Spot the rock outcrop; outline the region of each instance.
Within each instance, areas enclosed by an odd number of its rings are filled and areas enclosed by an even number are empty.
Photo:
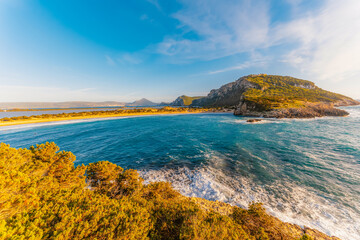
[[[185,106],[184,101],[181,97],[176,98],[172,103],[171,101],[170,106]]]
[[[251,82],[247,81],[247,77],[241,77],[237,81],[226,84],[222,86],[218,89],[211,90],[209,94],[205,97],[200,99],[194,100],[191,105],[197,106],[210,107],[232,107],[238,105],[243,94],[250,88],[257,88],[257,86]]]
[[[176,100],[171,103],[170,102],[170,106],[188,106],[193,104],[193,102],[202,98],[205,98],[202,96],[198,96],[192,97],[184,95],[180,96],[176,99]]]

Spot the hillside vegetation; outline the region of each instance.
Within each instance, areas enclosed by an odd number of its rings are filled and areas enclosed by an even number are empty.
[[[333,239],[317,231],[282,222],[267,214],[260,203],[252,203],[247,210],[221,203],[186,197],[173,189],[169,183],[163,182],[152,183],[145,185],[136,170],[129,169],[125,170],[115,164],[105,161],[92,163],[87,166],[81,165],[74,167],[75,156],[71,152],[59,151],[58,147],[53,143],[42,144],[28,149],[15,149],[1,142],[0,147],[0,239],[252,239],[312,239],[311,235],[317,239]]]
[[[192,104],[193,106],[212,107],[226,107],[235,108],[234,115],[265,117],[293,117],[302,118],[328,116],[345,116],[349,114],[346,111],[334,108],[334,106],[341,106],[356,105],[360,103],[348,97],[321,89],[312,82],[287,76],[283,76],[261,74],[257,75],[250,75],[239,78],[238,80],[224,85],[217,89],[213,89],[206,97],[199,99],[195,99]]]
[[[244,100],[256,103],[264,110],[269,110],[273,109],[297,107],[305,107],[307,103],[330,103],[335,104],[344,100],[354,101],[351,98],[338,94],[324,90],[318,87],[312,82],[291,77],[261,74],[262,75],[251,75],[246,78],[247,81],[256,85],[256,88],[249,88],[244,94]]]
[[[198,96],[192,97],[184,95],[180,97],[183,101],[185,106],[191,105],[193,101],[194,100],[202,98],[202,96]]]
[[[204,97],[202,96],[196,96],[192,97],[184,95],[183,95],[179,97],[172,102],[171,101],[170,106],[188,106],[192,104],[194,100],[200,99]]]

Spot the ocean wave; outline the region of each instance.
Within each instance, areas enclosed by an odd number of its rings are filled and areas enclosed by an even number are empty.
[[[274,119],[268,119],[260,118],[261,121],[257,122],[253,122],[251,123],[246,121],[249,119],[253,119],[251,118],[247,118],[243,119],[244,118],[240,119],[226,119],[219,122],[233,124],[244,124],[248,125],[263,124],[280,124],[287,123],[286,121]]]
[[[145,170],[139,172],[147,183],[161,181],[166,181],[171,182],[173,187],[185,196],[205,198],[205,199],[222,201],[227,203],[245,208],[253,201],[258,202],[262,202],[269,213],[282,220],[288,222],[317,229],[331,236],[336,236],[346,240],[359,239],[360,233],[360,216],[355,212],[325,198],[310,190],[290,182],[276,181],[265,186],[259,185],[249,178],[239,176],[234,178],[225,173],[221,170],[208,166],[190,170],[192,169],[185,167],[175,169]]]

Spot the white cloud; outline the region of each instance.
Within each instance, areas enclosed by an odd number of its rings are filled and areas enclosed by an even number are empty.
[[[182,0],[184,8],[172,16],[179,21],[184,34],[192,32],[198,35],[199,39],[194,40],[185,38],[181,35],[177,36],[168,36],[163,42],[159,44],[157,49],[159,53],[166,55],[189,59],[202,59],[209,60],[251,50],[259,47],[263,45],[267,42],[268,26],[269,26],[268,7],[266,1],[254,1],[246,0],[242,1],[230,0],[220,2],[215,0],[201,0],[197,1],[187,0]]]
[[[291,50],[285,57],[285,61],[294,65],[304,72],[308,72],[310,76],[315,76],[320,80],[340,81],[350,77],[359,78],[360,74],[360,1],[356,0],[342,0],[344,1],[329,0],[320,10],[313,14],[290,22],[282,25],[277,26],[275,38],[280,42],[289,42],[293,41],[299,43],[298,47]]]
[[[266,65],[267,64],[267,60],[265,59],[256,59],[254,60],[246,61],[246,62],[233,66],[221,69],[219,70],[211,71],[207,74],[216,74],[230,71],[237,70],[241,70],[256,66],[257,67],[261,67]]]
[[[157,47],[158,53],[167,56],[169,61],[182,63],[188,61],[217,59],[241,53],[250,53],[254,51],[265,51],[264,56],[271,59],[287,63],[302,72],[303,76],[315,81],[338,82],[351,80],[355,84],[360,77],[360,0],[324,0],[322,5],[314,4],[314,9],[302,4],[302,0],[288,0],[291,19],[287,22],[272,22],[269,3],[261,0],[257,1],[245,0],[241,1],[229,0],[220,1],[212,0],[180,0],[184,7],[172,16],[179,21],[182,34],[174,36],[167,36]],[[244,69],[254,65],[251,58],[238,65],[233,63],[227,68],[210,72],[212,74],[239,69]],[[197,34],[197,38],[187,38],[187,33]],[[360,84],[357,84],[358,89],[360,93]]]

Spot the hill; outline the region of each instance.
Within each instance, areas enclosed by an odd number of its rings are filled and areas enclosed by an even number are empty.
[[[239,78],[237,81],[224,85],[218,89],[211,90],[209,94],[204,98],[198,99],[192,102],[192,106],[215,107],[236,107],[234,115],[269,117],[304,117],[337,116],[344,116],[348,114],[346,111],[335,108],[333,106],[344,106],[360,104],[359,102],[343,95],[330,92],[317,87],[313,82],[286,76],[260,74],[258,75],[250,75]]]
[[[295,240],[336,240],[336,237],[330,237],[316,230],[283,222],[267,213],[261,203],[251,203],[248,209],[244,209],[219,202],[214,202],[203,199],[185,197],[173,189],[169,183],[163,182],[155,182],[145,185],[136,170],[129,169],[125,170],[115,164],[105,161],[91,163],[87,166],[81,165],[75,167],[73,162],[77,159],[71,152],[59,151],[59,147],[52,143],[43,144],[24,149],[15,149],[1,142],[0,145],[0,239],[137,239],[231,239],[250,240],[261,239],[276,240],[280,239]]]
[[[142,99],[134,101],[135,102],[130,103],[126,103],[125,106],[129,106],[138,107],[140,106],[145,107],[155,106],[159,106],[159,103],[155,103],[145,98],[142,98]]]
[[[172,106],[188,106],[192,104],[194,100],[200,99],[204,97],[205,96],[196,96],[192,97],[184,95],[181,96],[176,99],[176,100],[169,104]]]

